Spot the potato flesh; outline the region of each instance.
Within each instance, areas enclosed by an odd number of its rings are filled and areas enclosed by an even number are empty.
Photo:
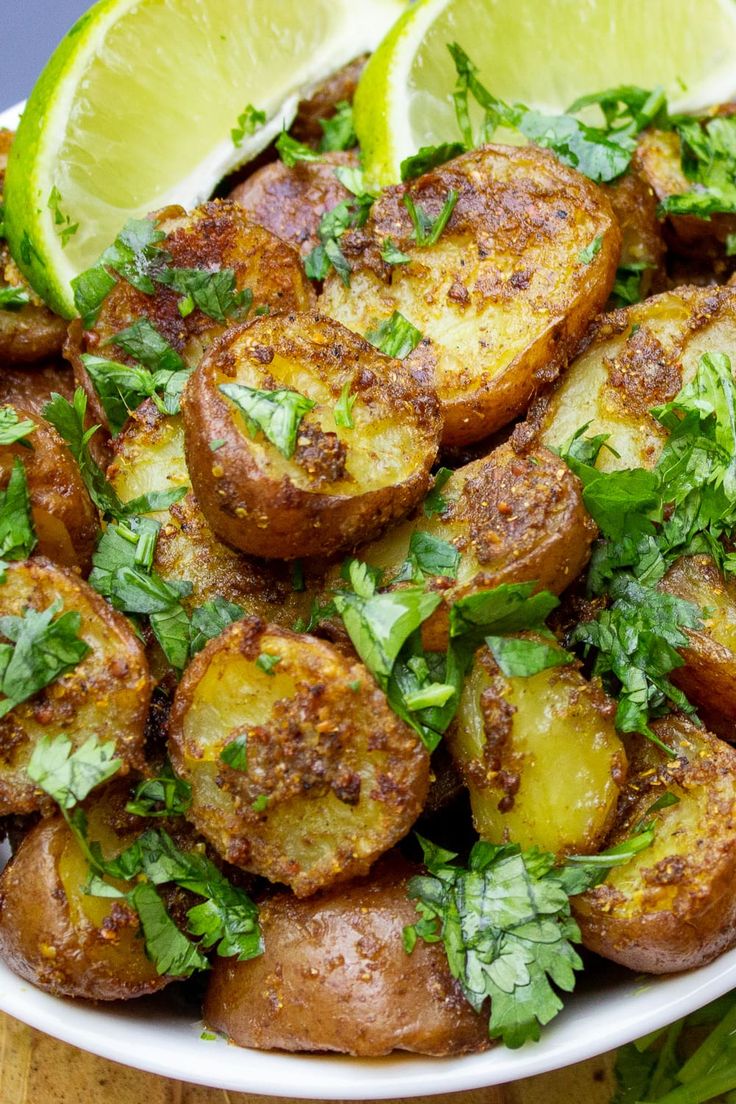
[[[573,900],[574,908],[587,947],[634,970],[663,974],[704,965],[736,942],[736,903],[733,892],[736,863],[736,755],[730,746],[684,719],[673,716],[653,724],[658,736],[677,752],[677,759],[668,759],[651,744],[637,748],[633,754],[629,781],[624,791],[616,824],[606,843],[610,846],[629,837],[643,820],[652,820],[655,828],[653,844],[627,864],[611,871],[604,883]],[[675,795],[677,802],[655,811],[651,807],[666,793]]]
[[[562,448],[580,428],[590,422],[587,435],[610,433],[610,443],[619,456],[604,448],[599,457],[600,470],[614,470],[631,467],[653,468],[660,454],[668,433],[648,413],[653,406],[671,401],[695,374],[703,354],[713,352],[736,353],[736,289],[687,287],[660,295],[603,318],[589,347],[568,369],[559,386],[540,402],[539,410],[533,411],[531,421],[539,426],[538,440],[550,448]]]
[[[365,228],[342,237],[341,245],[354,270],[348,290],[333,272],[326,280],[319,308],[361,334],[398,309],[425,338],[411,356],[433,379],[444,412],[444,444],[463,444],[482,439],[523,411],[543,378],[554,378],[595,313],[603,307],[612,285],[620,248],[620,232],[607,200],[599,190],[540,149],[488,146],[463,156],[409,184],[385,190],[376,202]],[[458,193],[458,203],[437,244],[424,248],[417,246],[403,196],[408,193],[433,219],[438,216],[451,189]],[[390,267],[381,260],[380,249],[388,236],[413,259],[410,264]],[[587,265],[579,255],[596,240],[601,247]]]
[[[45,801],[24,773],[36,742],[43,737],[64,734],[78,747],[94,733],[101,743],[111,741],[126,764],[141,769],[145,725],[152,685],[143,648],[126,620],[74,574],[41,559],[9,564],[6,569],[6,580],[0,587],[0,614],[20,616],[28,606],[45,611],[57,598],[62,600],[62,612],[74,610],[81,614],[80,637],[90,645],[91,651],[72,671],[58,679],[0,719],[0,814],[35,812]]]
[[[626,756],[613,722],[614,705],[573,667],[552,668],[528,677],[506,677],[499,671],[488,649],[480,650],[464,687],[457,717],[448,737],[449,747],[469,789],[475,826],[481,837],[495,843],[513,842],[562,855],[597,851],[613,821],[618,796],[626,774]]]
[[[344,657],[327,643],[248,620],[235,625],[208,646],[188,669],[177,693],[171,719],[170,752],[175,768],[193,787],[192,821],[225,858],[246,869],[291,886],[299,897],[366,871],[373,861],[408,831],[426,799],[429,773],[428,756],[415,734],[395,716],[363,666]],[[248,759],[246,770],[231,769],[219,759],[224,747],[245,735]],[[271,676],[255,665],[263,654],[281,657]]]

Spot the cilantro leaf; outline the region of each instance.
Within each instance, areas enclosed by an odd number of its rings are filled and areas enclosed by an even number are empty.
[[[402,183],[416,178],[465,153],[465,145],[460,142],[452,142],[429,146],[421,147],[417,153],[403,160],[400,167]]]
[[[25,288],[16,286],[9,286],[5,287],[0,287],[0,310],[11,312],[20,310],[31,302],[30,296],[28,292]]]
[[[392,237],[388,236],[383,243],[381,250],[381,256],[385,263],[392,265],[401,265],[411,263],[412,259],[410,255],[403,252],[397,246]]]
[[[351,103],[343,100],[336,103],[334,115],[327,119],[320,119],[319,124],[323,132],[320,147],[321,152],[342,151],[351,149],[358,145],[354,127],[353,110]]]
[[[266,112],[255,108],[254,105],[249,103],[238,117],[237,122],[237,126],[231,130],[231,136],[234,146],[239,147],[247,136],[252,136],[256,131],[266,123]]]
[[[451,189],[437,217],[433,220],[421,206],[415,203],[412,197],[408,192],[402,197],[402,201],[408,212],[414,227],[412,235],[418,246],[424,248],[435,245],[449,222],[458,200],[459,196],[457,192]]]
[[[36,430],[36,423],[28,419],[20,420],[14,407],[10,405],[0,406],[0,445],[10,445],[20,442],[32,449],[32,444],[24,439]]]
[[[299,162],[319,162],[323,160],[321,153],[294,139],[284,128],[276,141],[275,147],[282,161],[288,168],[292,168]]]
[[[88,354],[82,354],[81,359],[98,396],[107,417],[112,435],[117,435],[125,424],[130,414],[148,397],[153,397],[157,395],[155,382],[152,373],[146,368],[127,365]]]
[[[188,371],[184,362],[176,351],[161,335],[148,318],[138,320],[129,327],[111,337],[107,343],[115,345],[152,372],[172,374]],[[166,274],[162,273],[160,279]]]
[[[0,492],[0,560],[20,560],[28,558],[38,542],[32,520],[31,505],[24,465],[19,458],[15,456],[9,481],[5,491]]]
[[[618,267],[610,302],[612,308],[620,308],[635,304],[642,300],[642,281],[644,272],[655,267],[645,262],[630,262]]]
[[[690,191],[665,197],[659,205],[659,215],[691,215],[707,219],[716,214],[736,214],[736,185],[733,180],[736,167],[736,120],[729,116],[719,116],[706,120],[683,116],[673,120],[673,126],[680,138],[682,166],[685,175],[693,185]]]
[[[376,593],[369,597],[342,592],[334,596],[335,606],[360,657],[381,684],[385,686],[404,643],[434,611],[441,602],[440,594],[425,592],[423,587],[414,587],[387,593]]]
[[[339,398],[334,408],[333,414],[336,426],[343,428],[353,428],[354,424],[352,413],[353,407],[357,399],[357,395],[351,395],[350,392],[352,385],[352,381],[350,380],[344,384]]]
[[[528,677],[550,668],[567,665],[573,662],[573,656],[561,648],[553,640],[548,642],[540,639],[531,639],[523,637],[495,636],[486,636],[485,641],[501,671],[507,677]]]
[[[194,610],[191,619],[191,629],[190,652],[192,656],[198,653],[210,639],[216,638],[231,624],[245,617],[245,610],[237,604],[228,601],[217,595],[215,598]]]
[[[75,668],[90,651],[89,645],[79,637],[82,617],[75,611],[68,611],[57,617],[62,608],[62,601],[58,600],[41,612],[29,608],[22,616],[0,616],[0,634],[13,643],[0,645],[0,691],[5,699],[0,702],[0,717],[4,716],[14,708],[63,675]]]
[[[253,295],[250,289],[237,290],[237,282],[235,270],[230,268],[208,271],[195,268],[170,268],[158,276],[159,282],[168,286],[191,300],[192,305],[214,320],[223,323],[231,319],[245,321],[253,305]]]
[[[455,546],[422,530],[417,530],[411,534],[407,559],[400,569],[398,575],[393,579],[394,583],[404,580],[412,580],[421,582],[424,578],[442,576],[453,579],[457,577],[461,556]]]
[[[348,229],[359,228],[365,224],[375,199],[371,193],[362,194],[343,200],[322,216],[318,230],[320,242],[305,258],[305,270],[308,278],[324,281],[331,267],[335,269],[346,287],[350,286],[351,267],[344,255],[340,246],[340,239]]]
[[[90,328],[97,319],[102,303],[116,283],[115,277],[110,274],[111,270],[143,293],[152,294],[156,291],[153,281],[170,259],[170,255],[159,246],[166,236],[153,221],[146,219],[131,219],[125,225],[111,246],[106,249],[94,266],[71,281],[76,306],[85,328]]]
[[[265,653],[261,653],[257,658],[255,662],[256,667],[268,675],[275,676],[276,667],[282,662],[282,656]]]
[[[389,319],[376,323],[365,335],[367,340],[384,354],[398,359],[403,359],[413,351],[422,339],[422,334],[399,311],[395,311]]]
[[[433,488],[425,498],[423,506],[423,510],[426,517],[432,517],[443,513],[447,508],[447,502],[441,493],[442,489],[453,474],[452,470],[445,467],[441,467],[434,476],[434,481]]]
[[[126,811],[134,815],[149,818],[185,816],[190,806],[192,794],[191,787],[186,781],[176,776],[170,764],[168,762],[158,776],[140,782],[137,786],[132,799],[126,805]]]
[[[600,253],[602,246],[602,236],[597,236],[593,241],[580,252],[578,258],[581,264],[587,265],[591,263],[596,256]]]
[[[219,759],[233,770],[247,772],[248,768],[247,747],[247,735],[243,734],[232,739],[220,752]]]
[[[113,777],[122,765],[122,760],[115,757],[115,743],[100,744],[94,735],[74,751],[70,740],[64,734],[56,737],[44,736],[36,744],[26,770],[29,777],[36,785],[55,800],[63,810],[69,810],[79,802],[84,800],[94,788]]]
[[[127,896],[128,901],[135,909],[139,917],[145,941],[146,954],[155,963],[158,974],[178,977],[188,977],[196,971],[208,968],[207,960],[195,944],[190,941],[175,925],[153,885],[141,883],[133,888]]]
[[[224,384],[218,389],[236,404],[243,415],[250,435],[254,437],[260,432],[289,460],[295,451],[299,426],[304,415],[315,407],[316,403],[295,391],[284,389],[270,391],[260,390],[239,384]]]
[[[489,632],[496,635],[516,632],[539,627],[559,604],[559,600],[547,591],[535,592],[535,583],[502,584],[492,589],[471,594],[453,603],[450,612],[450,638],[462,637],[479,645]]]

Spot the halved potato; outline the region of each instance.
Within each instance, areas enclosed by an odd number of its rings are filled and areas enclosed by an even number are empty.
[[[14,407],[19,421],[31,420],[36,427],[29,436],[12,445],[0,445],[0,488],[5,489],[10,479],[16,457],[22,461],[26,475],[33,522],[38,540],[35,552],[65,567],[76,567],[84,571],[88,570],[99,527],[98,513],[89,496],[78,467],[65,443],[52,426],[36,415],[20,407]]]
[[[672,672],[671,678],[697,707],[710,728],[731,739],[735,738],[736,708],[736,585],[732,579],[725,579],[712,559],[704,554],[681,558],[669,570],[659,585],[660,589],[692,603],[704,611],[704,628],[700,630],[684,630],[691,644],[680,652],[686,664]]]
[[[268,563],[246,556],[220,541],[211,530],[192,492],[170,508],[153,515],[162,523],[154,561],[154,570],[167,581],[186,580],[192,583],[192,594],[182,601],[189,611],[218,596],[243,607],[247,613],[287,627],[306,614],[311,603],[311,593],[294,590],[292,571],[288,565]],[[182,418],[162,415],[148,399],[134,413],[114,443],[114,459],[107,472],[108,477],[123,503],[154,490],[170,490],[190,483],[184,455],[184,430]]]
[[[587,350],[573,362],[556,388],[539,399],[533,406],[527,423],[516,436],[523,440],[532,439],[551,448],[564,446],[580,428],[590,422],[587,434],[610,433],[610,443],[619,456],[604,448],[597,464],[603,470],[636,467],[651,468],[656,463],[668,433],[649,413],[651,407],[671,401],[696,373],[702,355],[710,351],[730,354],[736,365],[736,289],[725,287],[685,287],[653,297],[632,307],[603,316],[593,328]]]
[[[384,571],[382,583],[390,585],[407,559],[413,534],[425,534],[452,544],[460,554],[456,579],[438,576],[428,581],[428,588],[442,591],[443,603],[422,627],[423,645],[432,652],[447,649],[450,605],[461,597],[505,583],[532,582],[559,595],[585,568],[597,530],[583,506],[580,482],[563,462],[547,449],[535,449],[528,453],[516,452],[509,443],[494,450],[487,458],[475,461],[455,471],[439,491],[445,505],[443,510],[428,517],[421,507],[412,519],[391,529],[386,536],[359,549],[355,556]],[[328,576],[328,585],[339,586],[339,567]]]
[[[248,289],[253,293],[253,309],[267,308],[273,311],[307,310],[314,304],[314,294],[295,250],[252,220],[240,204],[217,200],[204,204],[188,214],[181,207],[168,207],[151,217],[166,235],[159,246],[171,255],[170,267],[210,271],[233,269],[238,292]],[[96,419],[105,426],[107,420],[81,359],[83,352],[126,363],[134,363],[133,359],[113,343],[114,336],[141,319],[149,320],[165,340],[177,351],[188,366],[196,365],[209,345],[231,323],[218,321],[196,308],[184,317],[178,308],[183,297],[170,287],[157,283],[155,294],[150,295],[138,290],[120,278],[105,300],[96,323],[86,332],[78,322],[72,326],[66,354],[73,366],[77,380],[86,390]]]
[[[388,358],[338,323],[311,313],[259,318],[246,326],[234,327],[213,347],[189,381],[182,398],[188,466],[197,500],[216,535],[252,555],[288,559],[312,555],[329,556],[382,532],[388,524],[405,516],[425,495],[438,446],[440,422],[437,400],[422,378],[400,363]],[[259,423],[250,424],[232,396],[222,390],[232,385],[262,392],[296,392],[313,407],[298,415],[292,442],[278,444],[268,439]],[[335,412],[344,390],[351,404],[350,427],[340,423]]]
[[[290,886],[299,897],[366,872],[374,861],[407,833],[423,806],[429,782],[429,757],[416,734],[397,717],[363,665],[342,655],[331,644],[249,619],[231,626],[193,661],[179,685],[170,719],[170,756],[177,773],[192,785],[193,799],[189,817],[225,859],[245,869]],[[237,753],[234,767],[221,758]]]
[[[30,301],[20,308],[12,310],[0,308],[0,361],[4,366],[34,363],[60,353],[66,336],[66,322],[54,314],[32,290],[13,261],[4,238],[0,236],[0,288],[11,286],[21,289]],[[5,171],[14,133],[0,127],[0,208],[3,198]]]
[[[564,367],[593,317],[606,304],[620,255],[621,235],[609,202],[601,190],[546,151],[531,147],[487,146],[464,155],[411,182],[383,190],[364,229],[347,233],[340,242],[353,271],[349,290],[333,271],[326,281],[318,309],[362,334],[398,309],[424,336],[410,358],[430,372],[443,407],[445,445],[476,441],[508,423],[526,407],[534,393]],[[418,247],[404,198],[409,198],[435,221],[452,190],[459,199],[436,245]],[[382,260],[381,249],[389,236],[412,263],[390,266]]]
[[[49,805],[24,772],[37,741],[43,737],[64,734],[78,747],[93,734],[102,742],[113,742],[125,765],[143,769],[144,732],[152,685],[143,648],[129,623],[73,572],[40,559],[5,565],[5,581],[0,584],[0,616],[21,616],[29,607],[41,612],[60,599],[63,613],[76,610],[81,616],[79,635],[92,649],[72,671],[61,676],[0,719],[0,814],[32,812]]]
[[[318,231],[322,215],[350,197],[350,193],[335,175],[335,167],[354,167],[358,165],[358,155],[351,151],[324,154],[319,162],[297,162],[291,169],[279,160],[257,170],[231,192],[229,198],[247,209],[254,221],[294,247],[305,257],[319,242]]]
[[[239,1045],[266,1050],[329,1051],[370,1058],[399,1050],[438,1056],[456,1055],[488,1048],[487,1019],[473,1011],[450,974],[443,946],[419,941],[410,957],[403,948],[402,929],[418,920],[415,905],[407,896],[407,882],[416,871],[396,855],[375,867],[370,877],[302,901],[280,893],[263,902],[260,914],[266,952],[261,957],[242,963],[221,959],[214,965],[204,1004],[204,1021]]]
[[[42,821],[30,830],[0,878],[0,956],[13,971],[36,986],[53,994],[95,1000],[131,999],[160,990],[174,979],[159,975],[154,964],[146,957],[138,916],[125,902],[86,895],[82,890],[89,877],[89,865],[68,825],[59,814]],[[137,828],[123,810],[126,793],[115,786],[85,803],[90,839],[99,842],[106,858],[113,857],[134,841],[144,825],[139,819]]]
[[[653,724],[657,736],[677,752],[677,759],[669,759],[652,743],[636,736],[630,749],[630,772],[613,831],[606,842],[608,847],[634,835],[642,822],[654,821],[654,843],[627,864],[611,871],[604,883],[573,899],[574,914],[580,925],[586,947],[635,971],[659,974],[695,968],[717,957],[736,942],[736,895],[733,888],[736,877],[736,750],[685,719],[673,716]],[[674,799],[675,803],[652,809]]]
[[[291,128],[291,133],[302,142],[319,143],[323,136],[323,131],[318,122],[322,119],[327,119],[333,116],[339,103],[352,101],[359,80],[368,59],[368,55],[362,55],[341,68],[317,85],[305,99],[300,102],[295,120]]]
[[[495,843],[513,842],[562,855],[570,853],[590,853],[599,849],[612,825],[620,790],[626,778],[627,759],[614,725],[615,705],[596,685],[587,681],[574,664],[550,668],[528,677],[508,677],[502,673],[487,646],[476,654],[473,670],[465,683],[457,717],[447,737],[448,745],[469,789],[475,826],[481,837]],[[522,639],[536,640],[533,634],[521,634]]]

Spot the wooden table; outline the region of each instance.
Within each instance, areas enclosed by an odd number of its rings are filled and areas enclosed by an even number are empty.
[[[138,1072],[86,1053],[50,1038],[6,1016],[0,1015],[0,1104],[265,1104],[266,1098],[218,1090],[205,1089]],[[609,1104],[613,1090],[612,1069],[613,1055],[608,1055],[565,1070],[517,1083],[513,1086],[438,1097],[416,1098],[426,1104],[438,1104],[443,1101],[453,1104]],[[275,1098],[279,1104],[289,1103]]]

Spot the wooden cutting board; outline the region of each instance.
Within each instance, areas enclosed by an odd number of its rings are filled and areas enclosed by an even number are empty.
[[[138,1072],[86,1053],[50,1038],[6,1016],[0,1015],[0,1104],[265,1104],[263,1097],[196,1087]],[[510,1086],[436,1097],[416,1098],[424,1104],[552,1104],[609,1104],[612,1093],[612,1054],[598,1059]],[[276,1104],[292,1104],[282,1098],[273,1098]]]

